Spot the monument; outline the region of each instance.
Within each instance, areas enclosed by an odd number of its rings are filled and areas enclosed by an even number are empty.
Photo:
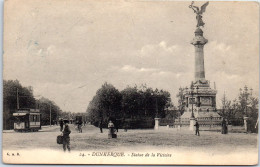
[[[193,1],[189,7],[196,13],[197,26],[196,24],[195,36],[191,42],[191,43],[195,48],[195,77],[190,86],[186,88],[184,92],[185,101],[186,107],[185,105],[185,110],[183,114],[180,118],[175,120],[176,124],[183,126],[189,126],[191,130],[195,130],[195,121],[196,119],[201,126],[206,126],[210,127],[215,126],[221,126],[221,117],[216,111],[216,96],[217,92],[216,87],[214,82],[214,88],[211,88],[210,81],[205,79],[204,56],[204,46],[208,41],[205,37],[204,39],[202,28],[205,24],[202,19],[202,15],[206,10],[206,8],[209,3],[210,2],[206,2],[199,10],[199,7],[193,5]]]

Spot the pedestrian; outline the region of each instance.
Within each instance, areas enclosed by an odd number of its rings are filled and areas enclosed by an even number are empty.
[[[222,128],[221,133],[223,134],[227,134],[227,126],[226,121],[223,117],[222,124],[221,122]]]
[[[63,132],[63,149],[65,153],[66,149],[67,148],[70,153],[70,136],[69,136],[71,132],[71,131],[68,124],[70,122],[66,121],[65,122],[65,126]]]
[[[124,121],[124,131],[127,132],[128,126],[128,122],[126,121]]]
[[[196,131],[195,135],[196,135],[200,136],[199,129],[199,124],[197,120],[196,121],[196,122],[194,126],[196,127]]]
[[[108,136],[110,138],[116,138],[115,130],[114,129],[115,127],[112,121],[110,120],[108,124],[109,133]]]
[[[63,129],[63,119],[61,119],[60,122],[60,131],[64,130]]]
[[[119,120],[115,120],[115,126],[116,132],[118,132],[119,126]]]
[[[226,119],[225,134],[229,133],[228,132],[228,120]]]
[[[102,126],[103,126],[102,119],[99,123],[100,133],[103,133]]]
[[[78,129],[79,133],[82,133],[82,121],[80,121],[82,120],[78,121]]]

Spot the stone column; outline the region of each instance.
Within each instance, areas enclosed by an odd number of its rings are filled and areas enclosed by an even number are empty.
[[[157,130],[159,129],[159,122],[160,118],[155,118],[155,124],[154,129]]]
[[[203,31],[199,28],[197,28],[195,32],[195,36],[191,42],[191,44],[195,46],[195,81],[201,80],[205,80],[205,76],[204,61],[204,49],[203,51],[204,45],[209,41],[203,37]]]

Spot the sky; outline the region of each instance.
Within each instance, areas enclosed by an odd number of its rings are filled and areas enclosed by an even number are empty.
[[[100,87],[106,82],[113,84],[117,89],[122,90],[128,86],[145,84],[149,87],[170,91],[173,103],[177,105],[176,95],[179,88],[189,86],[194,77],[194,46],[189,43],[193,39],[196,26],[195,13],[189,8],[190,2],[160,1],[141,1],[127,0],[123,1],[87,0],[9,0],[5,2],[4,15],[4,38],[3,79],[8,80],[18,79],[23,86],[33,86],[35,98],[46,97],[55,102],[63,111],[80,112],[85,112],[89,103]],[[212,88],[215,81],[218,92],[217,97],[217,106],[221,106],[221,98],[225,92],[228,98],[232,100],[238,96],[239,89],[246,85],[253,90],[253,95],[258,96],[259,84],[259,7],[257,2],[210,2],[203,14],[204,28],[204,37],[209,41],[204,47],[204,55],[206,79],[210,81]],[[195,2],[195,6],[201,6],[204,2]]]

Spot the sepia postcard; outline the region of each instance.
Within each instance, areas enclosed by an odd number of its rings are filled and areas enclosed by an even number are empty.
[[[251,1],[204,1],[96,0],[6,0],[4,4],[3,105],[2,157],[4,164],[73,164],[122,165],[258,165],[259,87],[259,3]]]

